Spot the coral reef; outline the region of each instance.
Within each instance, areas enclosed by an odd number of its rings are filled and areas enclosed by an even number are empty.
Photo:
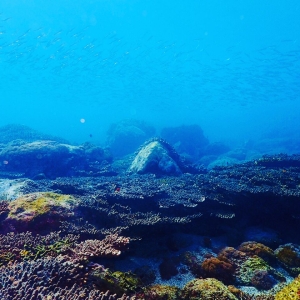
[[[78,243],[79,237],[75,235],[69,234],[64,236],[59,232],[52,232],[46,235],[33,235],[32,232],[28,232],[18,233],[11,232],[4,235],[0,234],[0,265],[6,265],[10,262],[28,260],[32,260],[48,256],[55,257],[61,254],[67,253],[71,247],[73,247],[75,243]]]
[[[278,292],[277,292],[275,296],[275,300],[298,300],[300,297],[300,276],[296,277],[291,283],[287,285]]]
[[[254,256],[254,255],[258,256],[263,259],[269,263],[274,263],[276,259],[275,256],[274,251],[270,248],[260,243],[258,243],[253,241],[249,241],[241,244],[238,248],[238,250],[243,252],[247,254],[249,256]]]
[[[206,278],[215,278],[221,281],[226,284],[228,284],[232,283],[233,279],[233,275],[235,270],[234,266],[230,263],[223,261],[222,261],[217,258],[213,257],[211,258],[205,259],[202,264],[202,269]]]
[[[187,300],[212,300],[216,299],[221,300],[238,300],[238,298],[232,294],[224,284],[217,280],[212,278],[207,279],[195,279],[185,285],[182,291],[182,299]]]
[[[67,219],[75,214],[75,209],[79,202],[73,196],[67,195],[62,195],[50,192],[45,192],[43,193],[34,193],[25,195],[9,203],[8,208],[9,212],[7,217],[4,221],[6,228],[12,230],[23,231],[38,226],[40,231],[42,229],[47,229],[50,225],[52,229],[58,226],[59,222]]]
[[[293,287],[288,293],[290,276],[299,275],[300,261],[299,238],[295,231],[299,224],[300,217],[299,201],[300,193],[299,178],[300,156],[281,156],[265,157],[241,165],[220,167],[204,172],[189,172],[188,166],[166,142],[159,141],[181,170],[180,176],[169,176],[153,174],[134,174],[118,170],[118,174],[110,172],[109,162],[106,173],[99,173],[102,167],[94,167],[90,177],[75,177],[21,179],[4,182],[6,191],[9,184],[21,183],[17,192],[21,194],[16,200],[3,197],[0,207],[0,299],[111,299],[201,299],[273,299],[274,295],[282,300],[285,294],[296,295],[299,291]],[[254,239],[244,242],[249,228],[257,228],[259,236],[264,229],[270,245],[275,236],[275,251]],[[103,151],[86,144],[82,149],[88,162],[103,156]],[[275,233],[269,238],[268,232]],[[283,244],[278,247],[281,238]],[[258,295],[251,295],[254,290]]]
[[[147,287],[143,293],[138,293],[138,298],[150,300],[175,300],[180,299],[180,289],[174,286],[160,285],[152,285],[154,286]]]
[[[277,258],[290,273],[294,276],[296,276],[300,274],[300,246],[295,244],[289,243],[290,244],[286,244],[282,245],[275,250],[275,254]]]
[[[196,254],[189,251],[187,251],[183,253],[182,258],[183,263],[187,265],[189,269],[192,273],[194,275],[197,277],[199,277],[203,275],[202,265],[201,267],[202,262],[197,258]]]
[[[91,288],[81,286],[87,281],[87,275],[85,269],[82,265],[69,261],[67,257],[59,256],[55,258],[50,258],[38,259],[34,261],[15,263],[7,267],[0,269],[0,295],[1,299],[11,300],[24,299],[49,299],[53,300],[66,299],[94,299],[113,300],[118,298],[114,295],[110,295],[108,291],[104,292]],[[131,298],[124,295],[117,299],[129,300]]]
[[[103,291],[108,290],[114,294],[121,296],[127,293],[131,294],[139,292],[142,288],[142,284],[140,280],[137,276],[130,272],[121,272],[119,271],[113,272],[108,269],[105,269],[103,265],[92,264],[93,270],[89,274],[87,282],[96,288]]]
[[[126,249],[129,243],[130,239],[126,237],[120,236],[116,234],[106,236],[103,240],[86,240],[78,244],[71,250],[73,259],[80,261],[84,260],[88,260],[92,258],[103,257],[112,257],[120,255],[122,251]]]
[[[244,285],[249,285],[253,284],[255,286],[260,288],[269,289],[273,287],[277,283],[279,279],[285,278],[277,272],[271,267],[262,259],[256,256],[249,258],[239,266],[236,275],[236,279],[239,284]]]

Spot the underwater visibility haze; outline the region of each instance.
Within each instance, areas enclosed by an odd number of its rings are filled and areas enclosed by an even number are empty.
[[[275,300],[300,299],[300,82],[300,0],[218,0],[59,0],[0,0],[0,300],[11,300]]]
[[[136,1],[115,0],[107,1],[10,1],[2,0],[0,6],[0,18],[1,108],[0,124],[16,123],[27,125],[35,129],[62,136],[73,142],[88,142],[90,133],[97,142],[104,142],[106,132],[111,123],[132,118],[146,121],[159,129],[164,127],[197,124],[203,129],[206,136],[213,141],[228,140],[242,143],[246,140],[260,138],[271,133],[276,136],[298,136],[299,86],[299,60],[300,10],[298,1],[225,1]]]

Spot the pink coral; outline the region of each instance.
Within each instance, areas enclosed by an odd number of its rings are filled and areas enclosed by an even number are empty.
[[[70,250],[73,252],[73,258],[79,260],[88,260],[93,257],[111,257],[120,255],[122,250],[126,249],[129,243],[130,239],[126,237],[120,236],[117,234],[107,235],[103,240],[86,240],[75,246],[75,248]]]

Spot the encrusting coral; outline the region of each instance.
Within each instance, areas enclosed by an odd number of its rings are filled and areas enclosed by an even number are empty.
[[[296,300],[300,299],[300,276],[299,276],[296,278],[289,284],[280,290],[275,296],[275,300]]]
[[[217,280],[212,278],[206,279],[195,279],[191,281],[185,285],[182,291],[182,299],[187,300],[212,300],[216,299],[221,300],[238,300],[238,298],[231,293],[225,285],[221,282]]]
[[[60,224],[60,222],[74,215],[76,206],[79,201],[70,195],[65,195],[49,192],[39,192],[25,195],[9,203],[8,208],[9,212],[7,217],[4,221],[5,226],[8,230],[15,231],[24,231],[30,228],[32,231],[36,226],[41,230],[42,228],[46,229],[50,226],[52,230]]]

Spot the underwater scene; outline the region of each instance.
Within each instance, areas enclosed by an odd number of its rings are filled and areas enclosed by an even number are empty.
[[[161,0],[0,0],[0,300],[282,300],[300,300],[300,2],[296,0],[279,1],[247,0]]]

